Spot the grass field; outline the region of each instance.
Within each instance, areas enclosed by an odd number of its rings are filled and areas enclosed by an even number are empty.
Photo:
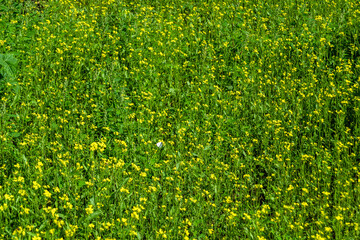
[[[275,1],[233,0],[0,0],[0,239],[247,239],[251,240],[280,239],[360,239],[360,2],[356,0],[281,0]]]

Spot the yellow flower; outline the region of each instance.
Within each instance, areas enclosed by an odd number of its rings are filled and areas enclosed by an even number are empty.
[[[33,181],[33,188],[36,190],[42,187],[41,186],[40,184],[39,184],[35,181]]]
[[[45,197],[50,198],[52,194],[47,190],[45,190],[44,193]]]
[[[332,232],[332,228],[330,227],[325,227],[325,231],[328,232]]]
[[[90,151],[96,151],[98,147],[98,143],[97,142],[93,142],[90,146]]]
[[[86,208],[85,209],[87,214],[89,215],[93,213],[94,209],[93,210],[93,205],[90,205]]]

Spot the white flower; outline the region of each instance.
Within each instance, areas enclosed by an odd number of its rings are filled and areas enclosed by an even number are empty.
[[[156,144],[158,148],[162,148],[163,147],[163,143],[161,142],[159,142]]]

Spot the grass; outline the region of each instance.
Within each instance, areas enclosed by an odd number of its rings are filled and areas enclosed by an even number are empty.
[[[195,1],[85,0],[81,1],[63,0],[2,0],[0,7],[0,238],[7,239],[308,239],[358,239],[360,235],[360,170],[360,51],[360,5],[358,1],[315,1],[293,0],[281,1],[225,0]]]

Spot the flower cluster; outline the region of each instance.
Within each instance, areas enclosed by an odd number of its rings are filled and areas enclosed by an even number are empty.
[[[360,180],[360,45],[359,41],[360,3],[355,0],[334,1],[176,0],[171,1],[107,0],[71,0],[23,1],[7,0],[6,10],[0,9],[0,239],[178,239],[274,239],[278,238],[299,239],[359,239]],[[13,54],[19,61],[10,69],[8,54]],[[11,70],[15,76],[12,80],[3,72]]]

